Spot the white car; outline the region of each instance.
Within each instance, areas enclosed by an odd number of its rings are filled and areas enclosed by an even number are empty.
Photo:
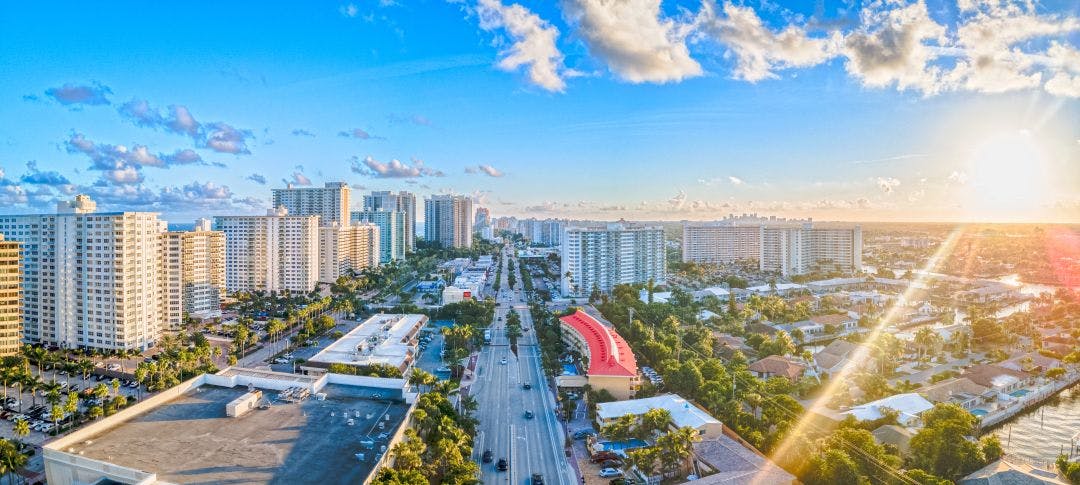
[[[507,360],[504,356],[504,358],[502,358],[500,363],[504,365],[507,364]]]
[[[614,468],[603,468],[599,473],[599,477],[604,478],[619,477],[623,475],[622,471]]]

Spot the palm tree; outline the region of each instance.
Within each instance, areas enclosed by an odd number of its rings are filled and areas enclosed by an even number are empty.
[[[24,454],[9,440],[4,439],[0,441],[0,469],[4,474],[8,475],[8,480],[9,484],[15,483],[12,475],[17,474],[18,470],[24,467],[28,461],[28,457]]]
[[[54,435],[59,431],[58,424],[61,419],[64,412],[64,407],[57,403],[52,405],[51,412],[51,418],[53,422],[54,426]]]
[[[14,421],[14,435],[20,439],[24,438],[29,435],[30,431],[30,426],[28,421],[24,419]]]
[[[118,394],[120,385],[120,381],[115,378],[110,381],[110,386],[112,390],[114,396]]]

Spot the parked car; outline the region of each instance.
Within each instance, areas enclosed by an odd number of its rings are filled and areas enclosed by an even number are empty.
[[[573,435],[573,438],[576,440],[583,439],[589,436],[595,436],[596,432],[592,430],[588,429],[577,430]]]
[[[613,460],[606,460],[599,465],[603,468],[621,468],[624,463],[620,460],[615,459]]]
[[[617,469],[611,468],[603,468],[599,473],[599,477],[604,478],[617,477],[621,477],[623,474],[623,472]]]
[[[590,461],[593,463],[601,463],[610,460],[615,460],[619,458],[618,455],[608,451],[601,451],[592,455]]]
[[[504,458],[500,458],[497,463],[495,468],[499,471],[505,471],[509,468],[508,461]]]

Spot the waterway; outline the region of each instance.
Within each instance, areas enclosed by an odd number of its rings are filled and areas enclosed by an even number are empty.
[[[1060,453],[1069,453],[1070,448],[1080,444],[1072,442],[1080,431],[1080,386],[1075,386],[1044,402],[1041,406],[1018,415],[993,431],[1000,439],[1006,453],[1020,456],[1026,459],[1048,463],[1052,463]],[[1073,447],[1075,459],[1077,450]]]

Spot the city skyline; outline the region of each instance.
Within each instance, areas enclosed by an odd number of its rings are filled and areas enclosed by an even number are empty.
[[[898,4],[820,2],[816,6],[766,2],[738,4],[647,0],[614,4],[583,0],[561,2],[329,2],[295,8],[222,5],[214,16],[176,6],[131,9],[121,4],[89,10],[25,5],[9,7],[0,19],[0,61],[4,66],[0,169],[0,209],[5,213],[46,213],[78,192],[90,194],[104,210],[156,211],[172,223],[213,215],[262,214],[270,207],[270,189],[344,181],[360,192],[407,190],[422,198],[452,192],[471,196],[495,216],[613,220],[707,220],[744,212],[845,221],[1080,222],[1080,11],[1069,2],[905,2]]]

